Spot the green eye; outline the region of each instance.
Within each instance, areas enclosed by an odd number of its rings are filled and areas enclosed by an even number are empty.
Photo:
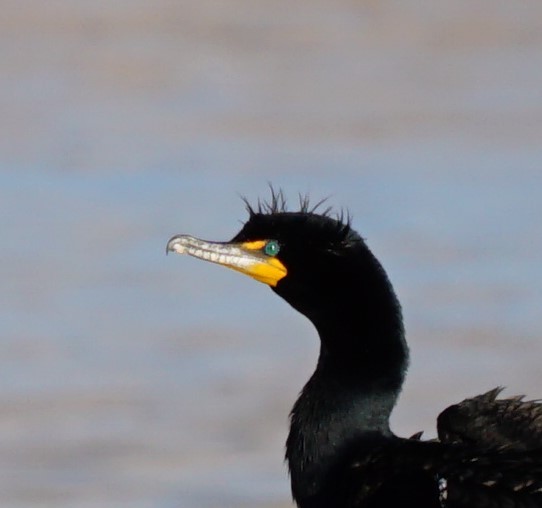
[[[274,240],[268,241],[264,248],[264,253],[269,256],[275,256],[279,253],[280,249],[280,246],[278,242]]]

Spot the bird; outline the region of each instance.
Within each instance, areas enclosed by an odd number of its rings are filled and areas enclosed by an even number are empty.
[[[353,229],[351,216],[344,212],[334,212],[321,201],[312,206],[307,196],[301,196],[297,210],[289,210],[283,192],[272,189],[270,198],[253,205],[244,198],[248,219],[237,234],[228,242],[204,241],[189,235],[175,235],[167,243],[166,252],[185,254],[238,271],[264,284],[312,322],[320,339],[320,351],[314,372],[301,391],[290,413],[290,426],[285,449],[293,499],[299,508],[509,508],[542,507],[542,404],[535,400],[525,400],[523,396],[500,398],[501,386],[448,407],[437,418],[437,438],[424,440],[420,433],[410,437],[398,437],[390,428],[390,416],[399,396],[407,370],[409,358],[400,302],[384,269],[363,238]]]

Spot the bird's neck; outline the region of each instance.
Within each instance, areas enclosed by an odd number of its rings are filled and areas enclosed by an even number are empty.
[[[399,393],[400,386],[394,385],[385,380],[357,378],[352,372],[343,371],[339,372],[331,360],[325,359],[326,352],[322,354],[315,372],[302,391],[292,410],[290,417],[290,430],[286,445],[286,457],[290,472],[293,497],[301,508],[326,508],[336,506],[338,493],[333,488],[339,488],[339,483],[354,451],[360,452],[359,445],[366,438],[368,442],[376,438],[392,436],[389,426],[389,418]]]
[[[304,388],[291,413],[291,426],[286,448],[286,456],[290,470],[293,494],[300,507],[309,508],[327,507],[336,494],[322,491],[322,486],[327,489],[336,485],[343,469],[348,463],[354,444],[372,441],[375,437],[390,438],[389,418],[400,391],[408,361],[408,350],[405,342],[400,307],[388,282],[381,295],[367,298],[358,292],[357,299],[350,296],[337,297],[332,305],[327,301],[324,309],[311,318],[319,333],[321,341],[321,350],[316,370]]]

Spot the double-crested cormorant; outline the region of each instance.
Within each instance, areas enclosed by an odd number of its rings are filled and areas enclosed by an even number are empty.
[[[282,192],[272,192],[271,202],[252,207],[247,203],[249,219],[239,233],[229,242],[206,242],[184,234],[171,237],[166,250],[187,254],[232,268],[266,284],[313,323],[320,337],[321,345],[316,370],[303,389],[291,412],[286,457],[290,472],[293,497],[300,508],[407,508],[542,507],[542,406],[535,401],[524,401],[521,397],[498,399],[499,388],[447,408],[438,418],[438,440],[422,441],[419,435],[401,439],[390,431],[389,418],[402,386],[408,361],[400,304],[384,270],[361,237],[352,228],[348,217],[331,215],[329,209],[320,213],[303,198],[299,212],[287,211]]]

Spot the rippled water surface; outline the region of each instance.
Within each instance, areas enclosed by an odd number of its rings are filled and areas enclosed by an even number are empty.
[[[288,410],[317,359],[317,341],[310,324],[262,285],[218,267],[163,253],[169,236],[183,232],[210,239],[229,239],[246,216],[239,196],[266,197],[268,181],[283,187],[295,207],[298,191],[350,210],[354,223],[386,267],[403,304],[412,358],[409,377],[392,423],[397,433],[407,435],[423,429],[433,436],[435,416],[446,405],[499,384],[532,397],[542,396],[542,232],[542,40],[540,3],[383,1],[272,1],[39,2],[7,0],[0,23],[0,229],[2,237],[0,272],[0,505],[14,507],[284,508],[290,506],[288,478],[282,460]]]

